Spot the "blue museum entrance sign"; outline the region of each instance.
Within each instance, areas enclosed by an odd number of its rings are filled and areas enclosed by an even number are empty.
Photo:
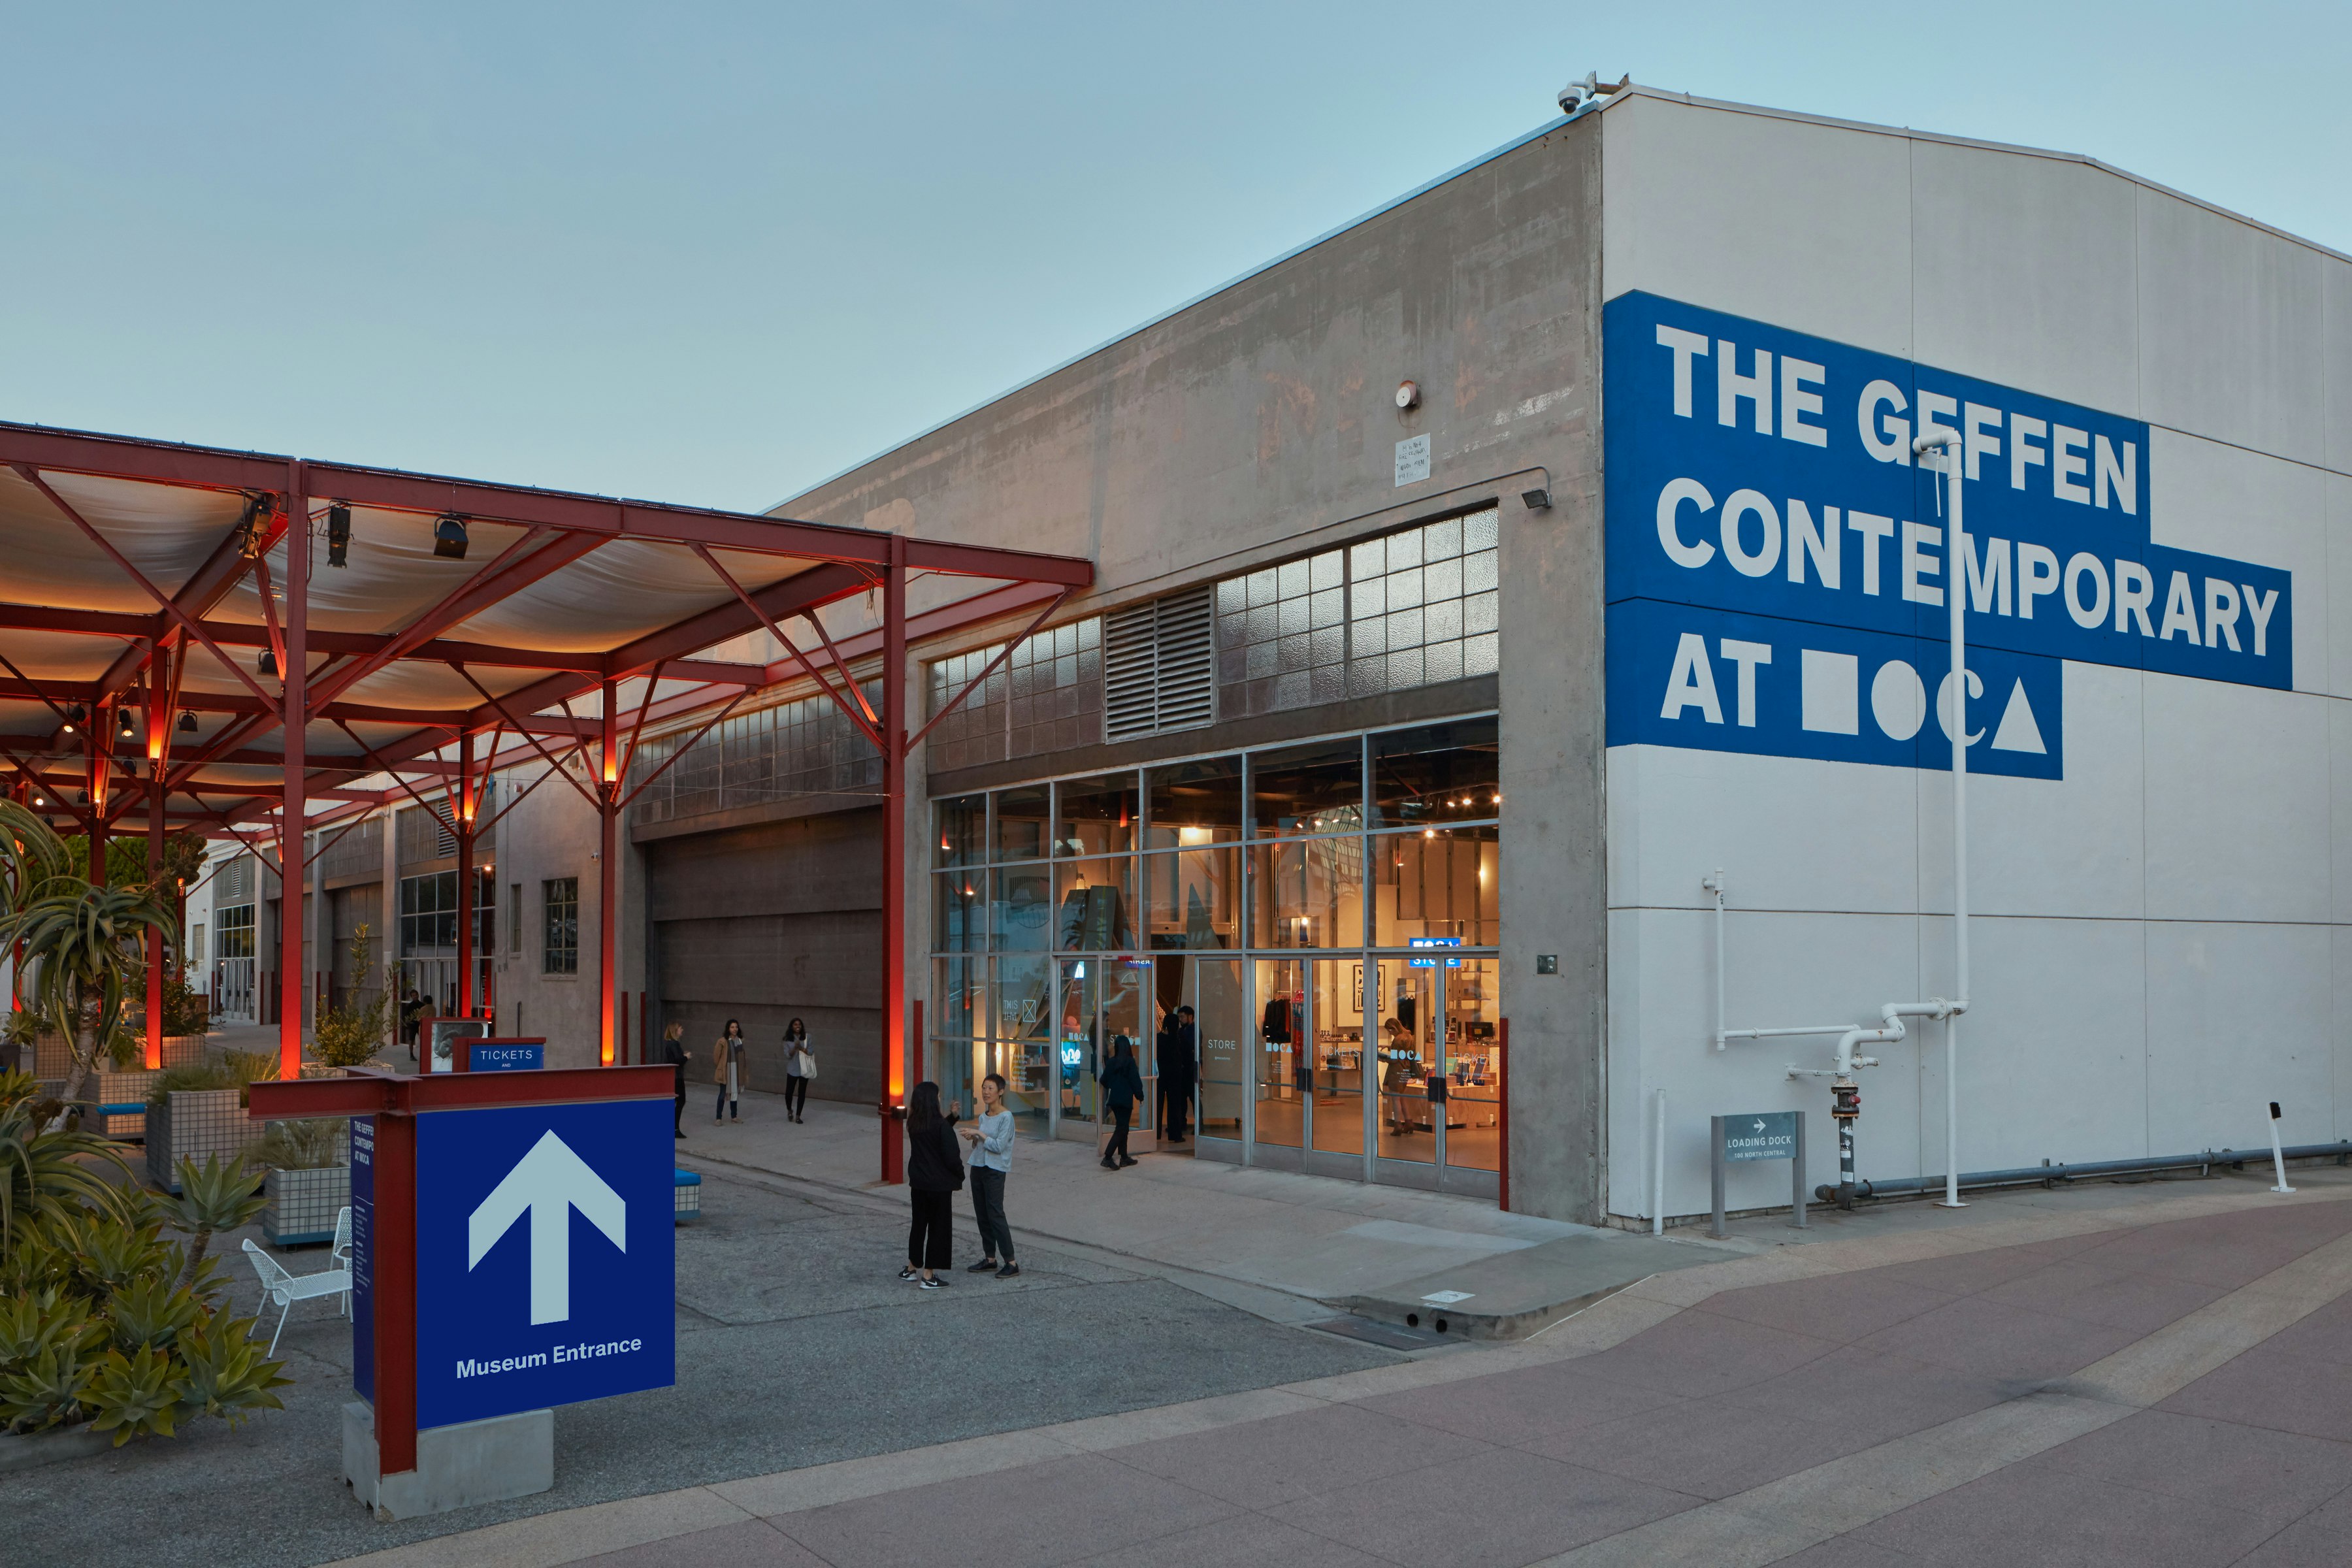
[[[1972,771],[2057,779],[2063,773],[2063,662],[2073,660],[2285,689],[2293,682],[2292,584],[2288,571],[2157,545],[2148,531],[2154,475],[2147,425],[1759,322],[1633,292],[1603,308],[1608,741],[1930,768],[1949,766],[1948,727],[1965,713]],[[1911,440],[1930,428],[1954,432],[1965,455],[1969,551],[1964,563],[1948,559],[1942,476],[1913,462]],[[1957,703],[1949,688],[1946,592],[1968,593],[1969,689]]]
[[[424,1428],[662,1386],[675,1382],[673,1146],[667,1101],[632,1100],[431,1112],[416,1118],[416,1425]]]

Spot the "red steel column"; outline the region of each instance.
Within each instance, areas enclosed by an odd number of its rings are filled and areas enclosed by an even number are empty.
[[[619,924],[616,834],[618,784],[616,752],[616,682],[608,679],[601,684],[602,715],[600,722],[601,775],[597,795],[600,820],[600,877],[598,988],[601,1066],[612,1066],[615,1060],[615,999],[617,931]]]
[[[473,880],[473,823],[472,736],[459,733],[457,787],[453,800],[457,857],[457,1017],[473,1017],[474,965],[473,957],[474,889]]]
[[[307,591],[310,570],[310,538],[306,465],[298,459],[289,464],[286,540],[283,691],[284,778],[280,842],[280,956],[278,964],[280,1074],[285,1080],[299,1078],[302,1046],[302,1016],[306,981],[301,901],[307,879],[304,832],[307,812],[305,790],[307,709]]]
[[[165,896],[161,885],[165,830],[165,801],[163,758],[170,723],[163,713],[163,649],[151,644],[145,709],[146,744],[150,784],[147,867],[151,895],[161,900]],[[151,928],[146,936],[146,1020],[143,1065],[150,1070],[162,1068],[165,946],[161,935]]]
[[[885,622],[881,689],[885,806],[883,860],[883,1037],[880,1180],[887,1184],[903,1181],[903,1110],[908,1087],[905,1075],[907,994],[904,921],[906,863],[906,717],[905,712],[906,656],[905,595],[907,542],[903,535],[891,536],[884,591]]]
[[[92,705],[86,737],[86,794],[89,803],[86,823],[88,879],[93,886],[108,886],[106,848],[107,837],[106,794],[110,776],[106,746],[111,742],[100,740],[106,735],[112,717],[104,707]]]
[[[379,1473],[387,1476],[416,1468],[415,1117],[388,1110],[375,1115],[373,1239],[374,1419]]]

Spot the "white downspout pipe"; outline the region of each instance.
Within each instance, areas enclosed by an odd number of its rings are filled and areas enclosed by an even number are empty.
[[[1949,630],[1951,711],[1949,725],[1952,772],[1956,997],[1945,1017],[1947,1091],[1947,1195],[1938,1206],[1959,1208],[1957,1100],[1957,1057],[1960,1014],[1969,1007],[1970,995],[1967,813],[1968,745],[1965,613],[1969,556],[1964,527],[1964,449],[1956,431],[1937,430],[1919,436],[1913,447],[1921,455],[1938,447],[1951,502],[1946,580]]]
[[[1664,1146],[1666,1128],[1666,1091],[1661,1089],[1656,1090],[1653,1134],[1653,1161],[1650,1205],[1653,1210],[1653,1235],[1662,1237],[1664,1232],[1664,1193],[1665,1164]]]
[[[1715,921],[1716,1014],[1715,1047],[1717,1052],[1725,1051],[1727,1045],[1725,987],[1725,874],[1719,867],[1701,885],[1713,894]]]

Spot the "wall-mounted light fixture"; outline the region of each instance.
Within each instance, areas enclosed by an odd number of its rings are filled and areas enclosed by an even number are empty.
[[[1548,488],[1534,488],[1523,491],[1520,498],[1527,508],[1531,510],[1549,510],[1552,504],[1552,498]]]
[[[1408,411],[1419,406],[1422,401],[1422,393],[1417,382],[1408,379],[1400,383],[1394,394],[1393,398],[1396,408],[1401,411]]]

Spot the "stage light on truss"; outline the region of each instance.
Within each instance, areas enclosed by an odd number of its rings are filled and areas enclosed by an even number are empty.
[[[467,555],[468,542],[467,521],[458,514],[452,512],[442,515],[436,522],[434,553],[438,557],[462,561]]]
[[[130,708],[118,709],[117,738],[121,740],[136,740],[136,726]]]
[[[337,501],[329,508],[327,523],[328,563],[331,567],[343,568],[348,566],[347,554],[352,536],[351,510],[347,503]]]
[[[262,676],[276,676],[279,674],[278,662],[274,649],[264,649],[259,657],[258,670]]]
[[[177,722],[177,729],[184,733],[197,733],[199,728],[197,720],[192,710],[182,710]]]
[[[75,734],[86,721],[87,710],[81,704],[75,704],[67,710],[63,726],[63,733]]]

